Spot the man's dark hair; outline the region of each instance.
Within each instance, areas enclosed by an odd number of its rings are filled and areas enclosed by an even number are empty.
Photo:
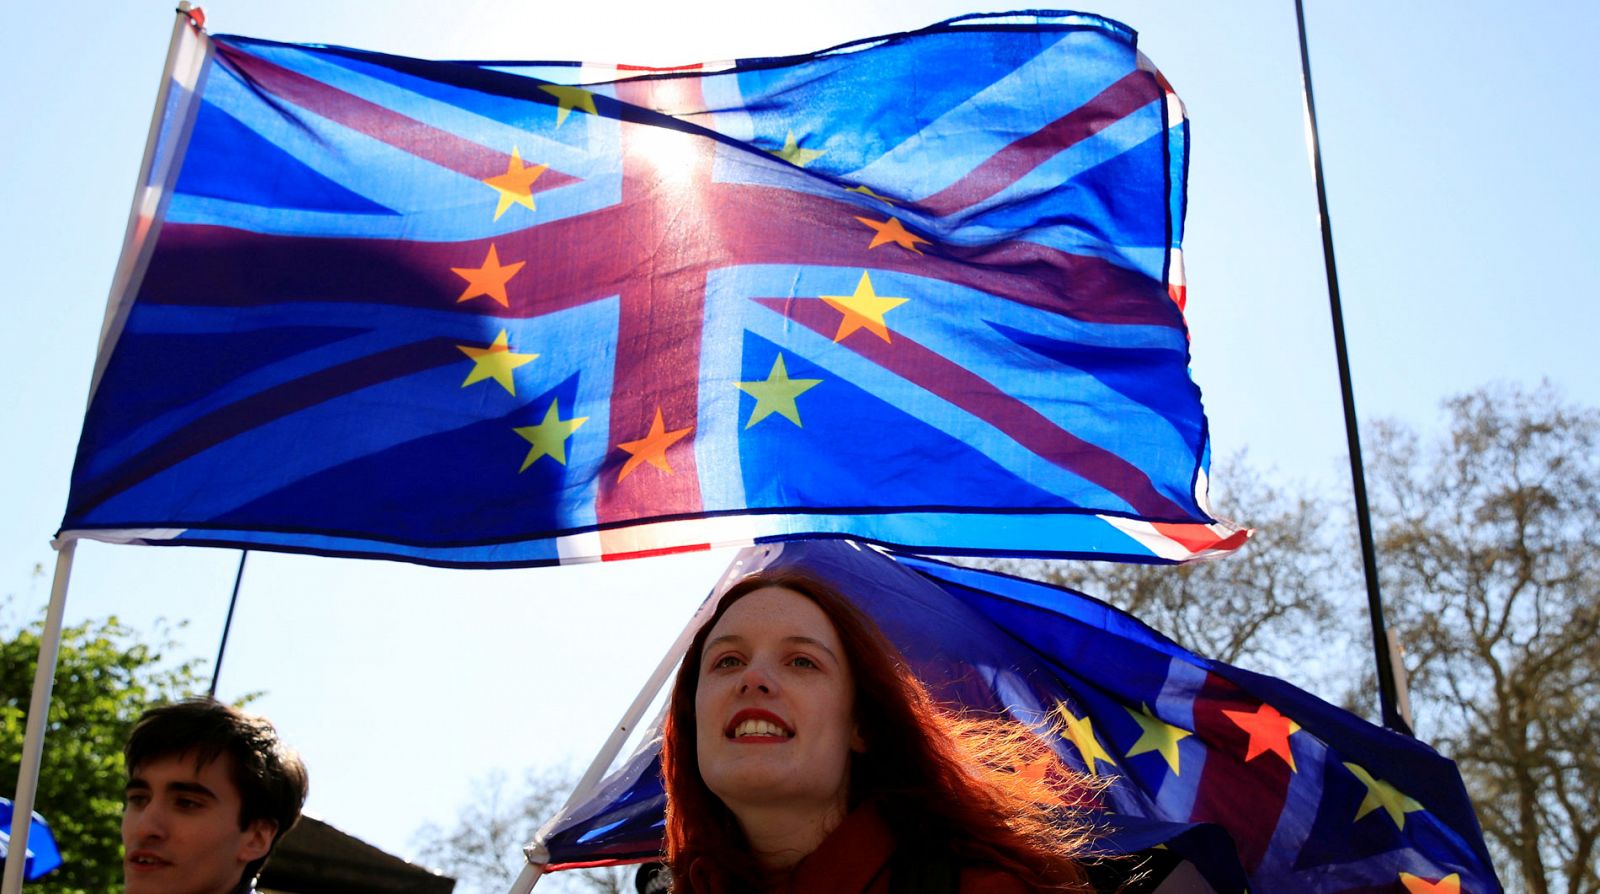
[[[242,879],[254,880],[282,837],[298,822],[308,791],[307,770],[296,752],[280,740],[271,722],[210,698],[195,698],[146,710],[134,727],[124,749],[126,767],[130,777],[145,763],[174,756],[193,756],[197,767],[205,766],[225,754],[232,758],[233,781],[242,798],[238,823],[242,831],[261,818],[275,822],[276,828],[269,853],[247,865]]]

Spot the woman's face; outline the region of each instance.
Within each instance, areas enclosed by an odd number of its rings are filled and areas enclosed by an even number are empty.
[[[787,588],[771,586],[752,591],[733,604],[711,630],[703,652],[695,702],[696,734],[700,774],[709,788],[738,816],[744,807],[765,809],[786,804],[800,811],[828,811],[842,817],[847,805],[850,752],[864,750],[854,719],[853,679],[837,634],[830,620],[814,602]]]

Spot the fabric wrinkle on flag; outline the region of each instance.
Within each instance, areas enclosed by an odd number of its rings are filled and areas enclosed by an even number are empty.
[[[1208,431],[1189,366],[1179,245],[1188,143],[1181,106],[1121,24],[1076,13],[970,16],[804,56],[658,70],[556,63],[434,62],[350,49],[204,36],[209,56],[157,141],[176,167],[136,275],[116,302],[78,452],[61,537],[240,546],[469,566],[548,564],[814,536],[845,536],[929,552],[1072,555],[1154,562],[1186,561],[1235,549],[1247,535],[1204,508]]]

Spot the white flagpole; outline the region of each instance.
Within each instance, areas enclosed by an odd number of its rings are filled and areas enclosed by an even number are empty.
[[[192,118],[187,107],[183,111],[181,133],[175,134],[164,158],[157,158],[158,139],[162,131],[162,111],[168,107],[175,78],[191,92],[205,58],[205,45],[184,38],[199,35],[199,27],[191,21],[189,0],[180,0],[149,130],[122,252],[113,280],[90,392],[91,399],[130,298],[127,294],[153,241],[153,232],[170,191],[167,186],[175,172]],[[22,894],[28,842],[42,756],[45,731],[59,649],[65,603],[77,537],[68,532],[56,540],[57,563],[30,703],[14,801],[13,828],[3,875],[0,879],[0,894]]]
[[[76,543],[68,540],[59,550],[45,625],[41,635],[39,655],[28,714],[17,787],[13,800],[12,828],[1,891],[5,894],[21,893],[46,724],[61,636],[65,602]]]
[[[547,835],[567,814],[569,810],[587,798],[598,785],[643,715],[662,688],[698,630],[714,611],[722,593],[741,578],[769,562],[781,551],[781,543],[743,549],[665,654],[564,804],[523,850],[528,862],[510,889],[510,894],[529,894],[545,871],[549,855],[544,843]]]
[[[544,845],[545,836],[574,806],[582,802],[595,789],[671,673],[700,625],[715,607],[716,598],[707,598],[674,642],[628,708],[562,807],[540,830],[523,851],[528,861],[511,890],[511,894],[529,894],[543,873],[550,857]]]
[[[543,864],[538,864],[531,862],[534,855],[530,854],[528,863],[524,866],[518,877],[513,883],[511,890],[514,894],[530,894],[537,882],[544,874]],[[528,847],[531,851],[532,844]]]
[[[119,259],[113,277],[88,396],[92,401],[133,299],[130,289],[136,287],[148,262],[194,122],[194,110],[199,77],[211,47],[197,23],[190,18],[191,8],[189,0],[181,0],[164,66]],[[179,104],[174,110],[178,125],[169,132],[167,143],[159,145],[163,124],[163,112],[175,102]],[[185,91],[173,97],[175,83]],[[158,157],[158,147],[165,150]]]

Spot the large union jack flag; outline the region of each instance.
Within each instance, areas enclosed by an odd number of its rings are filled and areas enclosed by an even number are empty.
[[[921,550],[1180,561],[1237,547],[1245,533],[1212,518],[1205,505],[1208,438],[1198,390],[1189,378],[1180,251],[1187,131],[1180,104],[1124,26],[1095,16],[1054,13],[968,17],[804,56],[662,70],[561,63],[432,62],[354,50],[189,33],[179,53],[109,311],[62,536],[370,555],[450,565],[518,565],[617,557],[810,535],[851,537]]]
[[[1008,713],[1051,734],[1058,753],[1071,766],[1110,781],[1096,817],[1104,832],[1100,850],[1117,853],[1164,851],[1190,861],[1202,883],[1179,871],[1156,891],[1327,894],[1493,894],[1502,890],[1455,764],[1413,739],[1371,724],[1284,682],[1198,656],[1102,601],[1034,581],[831,541],[772,544],[740,551],[723,586],[752,571],[796,565],[832,581],[877,622],[938,700],[954,709]],[[548,823],[538,844],[556,869],[651,859],[660,853],[665,801],[659,774],[659,719],[632,756]]]

